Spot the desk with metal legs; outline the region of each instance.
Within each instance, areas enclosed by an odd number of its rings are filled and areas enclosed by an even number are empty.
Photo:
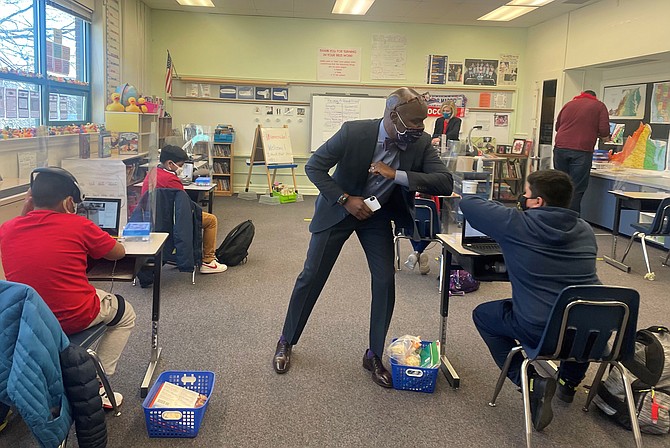
[[[461,234],[438,234],[437,238],[442,242],[442,258],[440,278],[441,285],[440,290],[441,297],[440,308],[441,319],[439,340],[441,341],[440,352],[441,363],[440,367],[451,387],[456,389],[460,387],[460,378],[454,367],[447,356],[447,322],[450,302],[449,291],[450,272],[454,258],[460,267],[471,273],[479,281],[509,281],[507,272],[499,273],[492,271],[489,267],[494,267],[496,262],[504,261],[502,255],[484,256],[468,250],[461,245]]]
[[[624,209],[631,210],[635,210],[639,212],[655,212],[662,200],[670,195],[668,192],[640,192],[612,190],[608,192],[614,195],[616,200],[612,233],[613,240],[612,245],[611,256],[603,256],[604,260],[609,264],[625,272],[630,272],[631,267],[616,259],[616,248],[620,227],[621,211]]]
[[[142,397],[146,397],[162,349],[158,345],[158,330],[160,314],[160,303],[162,256],[162,248],[168,237],[168,233],[156,233],[152,232],[149,241],[122,241],[126,252],[126,257],[113,263],[105,259],[97,263],[87,274],[89,281],[133,281],[136,275],[149,258],[153,259],[154,280],[153,285],[151,345],[151,351],[149,364],[142,382],[140,392]]]

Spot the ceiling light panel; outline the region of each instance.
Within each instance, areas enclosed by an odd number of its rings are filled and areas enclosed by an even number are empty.
[[[502,6],[485,15],[478,18],[477,20],[484,21],[510,21],[519,17],[538,8],[536,7],[514,6]]]
[[[336,0],[334,7],[333,5],[332,13],[336,14],[365,15],[374,2],[376,0]]]
[[[211,0],[177,0],[178,3],[183,6],[189,6],[210,7],[215,7],[215,6]]]
[[[512,6],[527,6],[538,7],[543,6],[550,3],[554,1],[555,0],[512,0],[507,3],[507,5]]]

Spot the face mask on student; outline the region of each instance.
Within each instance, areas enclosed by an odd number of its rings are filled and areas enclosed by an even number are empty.
[[[176,170],[172,171],[179,177],[181,177],[183,173],[183,167],[179,167],[176,163],[172,162],[173,164],[176,168]]]
[[[524,196],[524,194],[522,194],[518,196],[517,201],[517,208],[520,210],[525,211],[529,209],[527,202],[530,199],[537,199],[537,197],[533,197],[529,198]]]
[[[397,135],[397,140],[402,143],[406,144],[410,144],[415,142],[421,137],[423,133],[423,129],[416,129],[408,128],[405,124],[400,115],[396,113],[398,118],[404,127],[405,127],[405,131],[401,133],[397,128],[394,122],[394,127],[396,131]]]

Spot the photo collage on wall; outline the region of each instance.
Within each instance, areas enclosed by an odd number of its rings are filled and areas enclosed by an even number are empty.
[[[463,61],[453,61],[444,55],[428,55],[427,64],[427,78],[428,84],[457,84],[475,86],[513,86],[517,85],[519,55],[501,54],[499,59],[480,59],[468,58]]]

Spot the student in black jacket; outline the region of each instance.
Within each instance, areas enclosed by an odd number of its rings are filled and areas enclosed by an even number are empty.
[[[432,137],[432,144],[437,146],[440,142],[440,135],[446,135],[446,140],[459,140],[459,136],[462,120],[456,116],[457,109],[454,103],[450,101],[442,103],[440,110],[441,116],[436,121],[434,131]]]

